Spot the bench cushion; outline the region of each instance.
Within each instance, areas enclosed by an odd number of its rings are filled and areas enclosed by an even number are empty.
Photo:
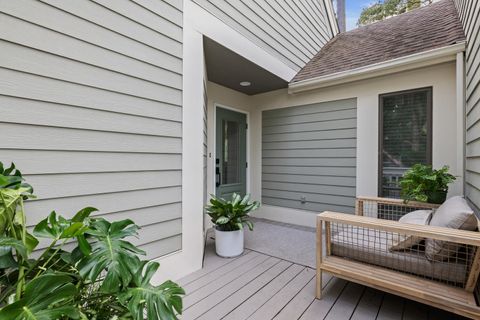
[[[444,227],[463,230],[473,231],[477,229],[477,220],[473,210],[470,207],[464,198],[459,196],[454,196],[445,201],[434,213],[430,223],[433,226]],[[458,251],[460,245],[450,242],[431,239],[427,239],[425,252],[428,259],[434,261],[439,261],[447,259]]]
[[[379,266],[406,273],[412,274],[430,279],[435,279],[450,284],[462,285],[466,282],[467,276],[467,267],[465,263],[461,263],[461,259],[457,259],[452,261],[430,261],[426,258],[423,250],[413,248],[412,250],[398,251],[391,251],[392,244],[398,240],[399,235],[376,230],[352,226],[347,226],[332,236],[332,255],[352,259],[357,261]]]
[[[432,210],[417,210],[406,214],[399,219],[399,222],[420,225],[428,225],[432,214]],[[408,249],[419,244],[425,238],[409,235],[411,236],[404,235],[400,235],[394,238],[391,250],[403,250]]]

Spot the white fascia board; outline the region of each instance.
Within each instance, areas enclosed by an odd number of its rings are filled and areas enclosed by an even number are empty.
[[[298,72],[287,65],[260,47],[240,33],[235,30],[192,1],[184,1],[184,11],[188,13],[188,19],[194,29],[203,35],[211,39],[245,58],[286,81],[290,81]]]
[[[340,32],[339,29],[337,18],[334,10],[332,0],[323,0],[325,4],[325,6],[327,10],[328,19],[331,27],[332,33],[332,38]]]
[[[289,84],[288,93],[297,93],[330,86],[371,78],[394,73],[433,65],[450,61],[455,61],[457,53],[465,51],[466,43],[462,42],[457,44],[430,50],[395,59],[358,68],[340,72],[324,76],[317,77]]]

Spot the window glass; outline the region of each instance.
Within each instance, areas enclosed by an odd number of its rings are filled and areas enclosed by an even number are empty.
[[[239,124],[234,121],[222,120],[223,134],[223,140],[222,145],[223,159],[222,170],[223,168],[222,177],[222,184],[226,184],[239,183]]]
[[[382,132],[381,141],[381,186],[380,195],[386,197],[398,198],[400,195],[399,180],[405,171],[416,163],[430,164],[430,139],[431,131],[430,118],[430,89],[423,89],[397,94],[389,94],[381,96],[381,128]]]

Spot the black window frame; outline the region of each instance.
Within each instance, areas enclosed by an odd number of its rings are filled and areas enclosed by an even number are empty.
[[[379,131],[378,140],[378,197],[384,197],[383,192],[382,184],[383,178],[383,132],[384,118],[383,120],[384,110],[384,98],[398,95],[411,93],[425,91],[427,92],[427,147],[426,145],[427,151],[427,165],[432,165],[432,150],[433,128],[433,100],[432,102],[433,86],[425,87],[380,94],[379,97],[379,104],[378,133]]]

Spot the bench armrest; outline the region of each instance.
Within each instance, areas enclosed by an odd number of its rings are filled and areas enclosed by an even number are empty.
[[[356,201],[355,212],[356,215],[367,216],[389,220],[399,220],[404,215],[415,210],[433,210],[439,207],[440,205],[414,201],[410,201],[406,203],[401,199],[397,199],[373,197],[357,197]]]

